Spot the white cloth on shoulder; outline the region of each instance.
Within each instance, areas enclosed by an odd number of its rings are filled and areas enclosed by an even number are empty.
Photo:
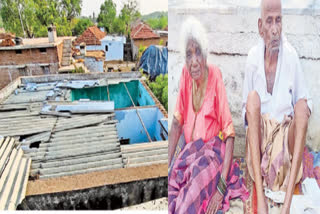
[[[246,104],[249,92],[255,90],[259,94],[261,102],[261,114],[265,114],[268,113],[271,119],[275,118],[279,123],[283,121],[284,115],[289,115],[293,116],[294,112],[294,106],[298,100],[303,98],[307,100],[308,107],[312,112],[312,101],[307,89],[305,80],[298,56],[295,50],[286,39],[284,35],[282,35],[280,45],[275,79],[272,96],[267,90],[264,61],[265,45],[261,37],[258,44],[249,51],[246,63],[243,88],[242,109],[242,116],[246,127],[247,125],[245,120]]]

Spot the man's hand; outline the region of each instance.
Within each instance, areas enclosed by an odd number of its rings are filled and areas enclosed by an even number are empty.
[[[213,214],[217,212],[221,207],[222,205],[223,197],[217,190],[216,192],[211,199],[208,205],[207,209],[206,214]]]

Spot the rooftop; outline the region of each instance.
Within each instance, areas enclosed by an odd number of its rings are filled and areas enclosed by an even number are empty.
[[[69,39],[73,40],[76,38],[74,37],[57,37],[57,38],[56,42],[52,43],[49,43],[48,37],[44,37],[40,38],[31,38],[23,39],[23,44],[21,45],[10,46],[4,47],[0,47],[0,50],[17,50],[24,49],[39,48],[43,48],[54,47],[62,43],[65,39]]]
[[[134,39],[148,39],[159,38],[160,36],[155,33],[154,32],[151,27],[146,24],[142,22],[141,23],[137,25],[132,29],[131,34],[131,38]]]
[[[86,57],[93,57],[97,59],[98,60],[103,60],[104,62],[105,56],[105,52],[101,50],[88,50],[90,51],[86,51]]]
[[[0,92],[0,125],[0,136],[11,136],[18,140],[17,144],[24,152],[23,157],[32,159],[30,174],[32,180],[28,181],[26,190],[28,196],[69,191],[120,183],[166,176],[167,170],[167,115],[163,107],[144,83],[140,79],[140,72],[124,73],[67,74],[32,77],[22,77],[13,82]],[[128,174],[128,176],[120,179],[113,179],[120,174]],[[139,172],[139,167],[148,173]],[[131,167],[138,167],[134,171],[130,170]],[[119,92],[123,97],[119,99]],[[136,131],[140,134],[132,133]],[[90,178],[94,175],[95,179]]]
[[[123,36],[110,36],[108,35],[104,37],[101,41],[114,41],[126,43],[126,38]]]
[[[87,45],[99,45],[101,44],[100,40],[104,38],[106,35],[106,33],[101,31],[97,26],[90,26],[92,27],[87,28],[75,41],[74,45],[79,45],[84,42]]]

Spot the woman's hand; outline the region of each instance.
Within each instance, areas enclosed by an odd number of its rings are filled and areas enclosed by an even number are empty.
[[[223,197],[217,190],[216,192],[211,199],[208,205],[207,209],[206,214],[213,214],[217,212],[221,207],[222,205]]]

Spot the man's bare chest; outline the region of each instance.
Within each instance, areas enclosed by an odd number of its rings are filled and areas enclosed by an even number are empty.
[[[276,68],[269,68],[271,69],[266,69],[265,72],[266,79],[267,89],[268,93],[272,94],[273,92],[273,88],[275,80],[276,72]]]

